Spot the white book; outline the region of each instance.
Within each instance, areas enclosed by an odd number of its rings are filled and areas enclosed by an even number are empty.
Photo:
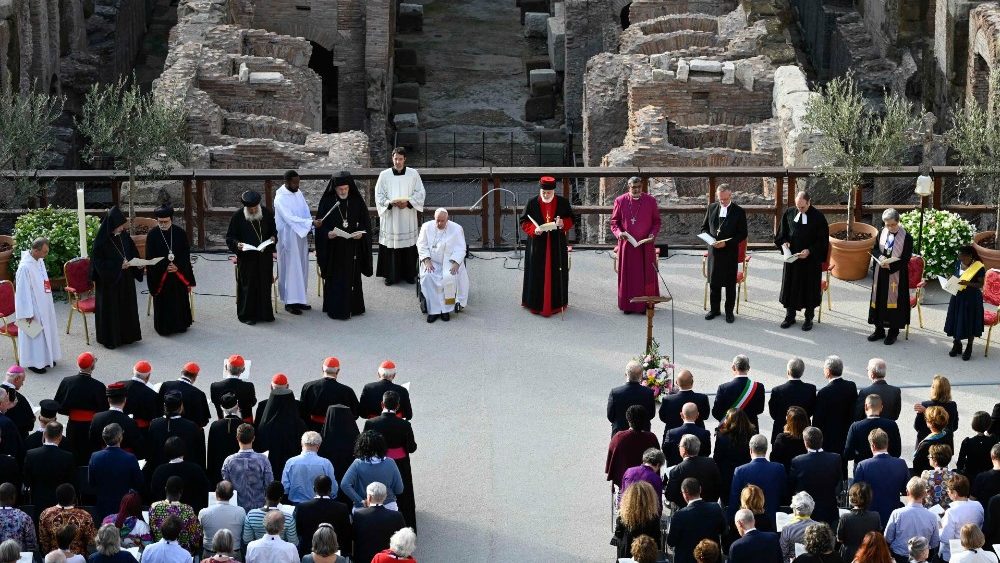
[[[799,259],[799,255],[791,252],[789,247],[782,247],[783,261],[786,263],[791,263]]]
[[[952,295],[956,295],[961,287],[959,283],[959,278],[955,276],[950,276],[952,277],[946,279],[942,276],[937,276],[942,289],[948,293]]]
[[[43,330],[41,323],[37,319],[30,323],[25,319],[19,319],[15,322],[19,332],[22,332],[30,338],[36,338]]]
[[[138,257],[129,260],[128,263],[130,267],[144,267],[157,264],[159,262],[164,258],[162,257],[158,257],[151,259],[143,259]]]
[[[123,550],[128,552],[133,555],[133,556],[138,562],[140,559],[140,548],[136,546],[137,547],[131,547]]]
[[[411,382],[407,382],[400,385],[403,387],[408,391],[410,390]]]
[[[798,557],[807,553],[805,546],[801,543],[794,543],[794,549],[795,557]]]
[[[945,509],[939,504],[936,504],[931,507],[928,510],[934,514],[940,517],[941,516],[945,513]]]
[[[700,239],[707,244],[705,245],[711,246],[718,242],[725,242],[731,240],[731,238],[728,238],[719,240],[707,233],[701,233],[696,236]]]
[[[776,525],[776,531],[780,533],[785,526],[791,523],[793,517],[791,514],[780,512],[775,513]]]
[[[962,544],[960,539],[950,539],[949,543],[950,552],[953,559],[955,555],[967,551]]]
[[[890,256],[891,257],[884,257],[874,256],[873,258],[876,263],[880,266],[894,263],[899,261],[899,258]]]
[[[625,236],[627,241],[634,247],[637,247],[650,241],[654,240],[654,237],[650,237],[637,241],[629,232],[621,231]]]
[[[549,222],[539,225],[529,214],[528,216],[535,227],[536,233],[541,232],[541,233],[553,231],[557,228],[555,222]]]
[[[294,514],[295,506],[283,504],[278,504],[278,509],[283,513],[289,516],[293,516]]]
[[[33,563],[33,559],[34,553],[32,552],[20,552],[19,558],[17,563]]]
[[[267,239],[259,245],[255,246],[248,243],[244,243],[243,251],[262,251],[268,246],[273,244],[273,241],[271,239]]]
[[[335,227],[332,232],[338,237],[349,239],[353,238],[356,234],[364,234],[367,232],[362,230],[353,232],[354,233],[349,233],[339,228]]]

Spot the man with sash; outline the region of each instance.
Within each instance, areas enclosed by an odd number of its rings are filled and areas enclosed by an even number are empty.
[[[128,415],[132,417],[144,438],[147,436],[150,422],[163,414],[163,407],[162,400],[157,392],[149,385],[152,369],[151,365],[148,361],[140,360],[134,366],[132,379],[123,382],[126,392],[126,401],[123,411]]]
[[[982,288],[984,283],[986,269],[973,246],[962,246],[959,251],[959,259],[956,265],[954,276],[958,278],[956,292],[950,299],[944,329],[945,333],[953,338],[953,346],[949,354],[953,358],[961,353],[963,360],[968,361],[971,357],[974,338],[981,336],[984,328]],[[962,341],[967,341],[966,349],[962,351]]]
[[[732,409],[742,409],[752,424],[759,429],[758,422],[758,416],[763,412],[765,404],[765,388],[762,383],[751,380],[748,374],[750,367],[749,357],[741,354],[734,357],[731,368],[733,373],[733,379],[718,386],[714,404],[712,408],[712,416],[720,422],[724,420],[728,411]]]
[[[891,345],[896,341],[900,330],[906,327],[910,322],[909,267],[913,244],[912,238],[899,223],[900,216],[897,210],[891,208],[884,211],[882,215],[884,226],[879,233],[878,242],[871,251],[875,264],[868,322],[875,327],[874,332],[868,337],[868,341],[873,342],[884,339],[884,344]]]
[[[421,292],[426,302],[427,322],[432,324],[439,318],[443,321],[449,321],[451,311],[459,311],[467,305],[469,278],[464,262],[466,254],[466,244],[464,230],[457,223],[449,221],[449,215],[447,209],[439,208],[435,212],[433,221],[428,221],[422,225],[417,242],[418,253],[421,265],[420,280]]]
[[[77,362],[79,373],[62,379],[55,394],[54,400],[60,404],[59,413],[70,417],[66,427],[66,436],[70,440],[77,466],[87,465],[92,452],[89,437],[91,423],[96,413],[108,410],[109,406],[106,395],[106,385],[91,376],[96,366],[96,359],[89,351],[78,355]]]
[[[165,336],[186,331],[193,321],[190,305],[190,292],[195,283],[190,255],[190,249],[186,232],[172,222],[174,210],[167,204],[153,210],[159,228],[151,230],[146,236],[146,259],[163,258],[158,262],[147,267],[147,282],[149,291],[153,298],[153,306],[154,328],[158,334]]]
[[[347,406],[356,420],[359,410],[359,402],[356,394],[351,387],[337,381],[340,368],[339,360],[334,357],[327,357],[323,363],[323,377],[304,384],[300,394],[300,406],[302,417],[306,423],[309,430],[321,432],[326,420],[327,407],[337,404]]]

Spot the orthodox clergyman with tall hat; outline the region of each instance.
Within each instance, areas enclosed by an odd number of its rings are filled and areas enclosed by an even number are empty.
[[[545,175],[539,182],[539,195],[529,200],[520,219],[520,227],[528,236],[525,257],[526,261],[521,304],[533,313],[548,317],[565,309],[568,303],[569,258],[567,244],[567,234],[573,225],[573,214],[569,200],[556,194],[556,179]]]
[[[317,260],[323,281],[324,294],[323,310],[330,318],[345,320],[365,312],[362,277],[372,277],[373,271],[371,224],[367,206],[352,176],[347,171],[341,171],[332,178],[319,202],[315,240]]]
[[[276,250],[275,244],[277,240],[274,214],[262,205],[260,193],[248,189],[240,195],[243,208],[232,216],[226,236],[227,247],[237,256],[237,313],[240,321],[251,326],[259,322],[270,322],[275,320],[271,298],[273,280],[273,257]]]
[[[147,267],[147,282],[150,294],[153,298],[154,328],[158,334],[166,336],[171,334],[185,332],[192,323],[192,317],[189,299],[189,291],[196,285],[190,258],[190,249],[186,232],[172,221],[174,210],[170,205],[162,205],[153,210],[159,227],[149,232],[146,237],[146,259],[164,258],[157,263]]]
[[[143,280],[143,268],[129,266],[129,260],[140,257],[138,251],[128,231],[128,220],[116,205],[110,209],[101,224],[95,240],[91,260],[91,276],[95,284],[95,325],[98,342],[110,349],[141,340],[141,334],[135,288],[135,281]]]

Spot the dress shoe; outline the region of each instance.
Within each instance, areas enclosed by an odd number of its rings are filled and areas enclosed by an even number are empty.
[[[972,348],[973,346],[971,342],[966,345],[966,346],[962,356],[963,361],[967,361],[971,359],[972,352]]]
[[[962,346],[961,342],[957,340],[953,342],[953,345],[949,353],[949,357],[955,357],[962,353]]]
[[[242,321],[243,323],[251,326],[256,325],[256,321],[251,319],[252,320],[246,320]]]
[[[785,329],[786,329],[795,324],[795,322],[796,322],[794,318],[785,318],[780,325],[780,328]]]
[[[802,326],[802,330],[805,331],[810,331],[813,327],[813,320],[810,318],[806,318],[803,323]]]
[[[870,335],[866,338],[870,342],[874,342],[878,340],[882,340],[886,338],[886,334],[883,328],[878,328]]]
[[[434,315],[431,314],[427,315],[427,323],[432,323],[436,321],[439,317],[439,315]]]
[[[884,340],[884,345],[891,345],[895,343],[898,337],[899,331],[897,330],[890,330]]]
[[[386,286],[390,286],[393,285],[394,282],[388,279],[386,279],[385,278],[384,283]]]
[[[730,324],[734,323],[735,321],[735,315],[731,312],[727,312],[725,316],[726,322]]]
[[[721,313],[717,311],[709,311],[705,316],[706,321],[707,320],[711,320],[715,318],[716,317],[721,315]]]
[[[284,309],[287,312],[294,315],[301,315],[302,313],[303,312],[296,307],[292,305],[286,305]]]
[[[448,312],[441,314],[441,320],[445,322],[450,321],[450,313],[446,313]]]
[[[47,372],[47,368],[42,368],[28,367],[29,370],[36,374],[43,374]]]
[[[306,304],[298,304],[297,306],[299,309],[305,311],[313,309],[310,305]]]

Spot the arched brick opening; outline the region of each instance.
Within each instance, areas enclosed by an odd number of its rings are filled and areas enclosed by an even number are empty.
[[[622,29],[628,28],[630,24],[630,12],[631,2],[622,7],[619,13],[619,18],[621,25]]]
[[[333,133],[338,132],[338,70],[334,63],[334,53],[315,42],[311,42],[312,52],[309,62],[309,67],[318,74],[322,82],[321,109],[323,133]]]
[[[987,108],[989,101],[989,79],[990,69],[989,65],[982,54],[978,53],[974,55],[973,74],[971,82],[972,86],[971,92],[972,97],[981,108]]]

